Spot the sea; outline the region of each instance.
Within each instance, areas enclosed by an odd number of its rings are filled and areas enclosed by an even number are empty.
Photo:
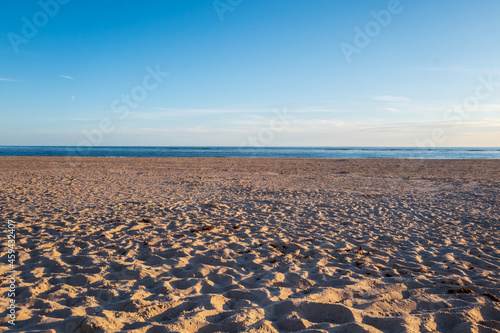
[[[0,156],[65,156],[88,157],[211,157],[273,158],[333,158],[337,159],[356,158],[394,158],[417,159],[500,159],[500,147],[492,148],[431,148],[409,147],[225,147],[193,147],[179,146],[175,147],[129,146],[113,146],[107,147],[103,146],[85,147],[63,146],[0,146]]]

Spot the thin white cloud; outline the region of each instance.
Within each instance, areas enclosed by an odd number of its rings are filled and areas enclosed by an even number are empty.
[[[295,109],[291,109],[284,107],[274,107],[276,108],[262,109],[186,109],[164,108],[151,108],[155,111],[135,111],[130,113],[130,118],[135,119],[143,119],[150,120],[154,119],[159,120],[165,118],[199,115],[213,115],[218,114],[222,115],[226,114],[261,114],[268,115],[276,111],[286,109],[288,114],[327,113],[334,113],[345,112],[344,110],[340,110],[318,107],[310,107]]]
[[[411,100],[407,97],[401,96],[383,95],[381,96],[375,96],[374,99],[378,101],[391,102],[401,102],[407,101]]]
[[[364,124],[362,125],[366,131],[401,131],[405,132],[415,131],[438,128],[448,131],[463,131],[467,129],[480,128],[498,128],[500,125],[500,118],[486,118],[482,119],[465,119],[458,122],[456,121],[441,120],[433,121],[421,121],[394,123],[382,123],[374,125]]]
[[[476,74],[485,73],[498,73],[499,71],[500,70],[482,69],[473,69],[467,68],[453,67],[443,68],[429,67],[424,70],[431,71],[447,72],[470,73]]]
[[[266,146],[405,146],[412,147],[419,146],[425,140],[431,139],[435,128],[443,130],[444,141],[435,143],[439,146],[459,147],[470,146],[497,146],[500,139],[500,117],[475,120],[464,120],[457,129],[454,122],[442,121],[385,123],[383,119],[375,119],[342,123],[335,120],[311,119],[296,120],[282,130],[274,133],[273,140]],[[242,143],[246,146],[253,146],[248,139],[257,136],[262,127],[244,128],[239,127],[223,126],[215,128],[204,125],[168,128],[154,127],[117,126],[116,130],[105,138],[110,145],[152,145],[209,146],[228,145],[237,146]],[[81,140],[81,132],[73,130],[59,128],[56,132],[52,131],[34,132],[37,136],[45,135],[49,138],[65,135],[71,142]]]
[[[500,118],[484,118],[482,119],[465,119],[458,123],[459,128],[455,129],[457,125],[457,121],[447,120],[419,121],[393,122],[384,122],[383,119],[374,119],[370,122],[362,121],[345,121],[333,119],[293,119],[286,127],[285,131],[290,130],[312,131],[323,130],[328,132],[334,129],[342,128],[348,131],[373,131],[377,132],[394,131],[408,132],[432,129],[438,127],[446,129],[454,128],[453,131],[465,129],[478,128],[496,128],[500,127]],[[135,130],[154,132],[181,132],[186,131],[199,132],[224,131],[245,132],[249,130],[257,131],[270,125],[268,119],[249,121],[245,121],[241,119],[235,119],[224,123],[220,123],[218,127],[207,127],[202,125],[182,128],[160,128],[146,127]],[[243,127],[233,125],[248,125]]]
[[[288,109],[286,110],[290,113],[337,113],[346,112],[345,110],[329,108],[325,107],[304,107],[306,108]]]
[[[198,133],[200,134],[223,133],[246,133],[251,132],[243,129],[223,128],[208,128],[201,126],[195,126],[197,127],[173,128],[145,128],[133,129],[134,133],[151,133],[169,135],[188,134],[194,134]]]
[[[0,76],[0,81],[11,82],[17,82],[19,81],[15,80],[7,78],[1,78]]]
[[[186,109],[164,108],[154,108],[151,110],[158,110],[151,112],[136,111],[131,113],[130,117],[136,119],[159,119],[179,116],[194,115],[203,115],[224,114],[247,113],[252,111],[245,110],[229,109]]]
[[[479,112],[500,112],[500,104],[483,104],[479,106],[478,109]]]
[[[204,133],[211,132],[212,130],[205,128],[201,126],[195,126],[197,127],[181,128],[174,128],[176,129],[168,128],[140,128],[139,131],[158,133],[165,133],[165,134],[182,132],[191,133]]]
[[[68,79],[75,80],[75,78],[70,76],[64,75],[59,75],[60,77]]]
[[[400,112],[399,109],[395,108],[392,108],[388,107],[389,108],[385,108],[383,109],[394,113],[398,113]]]

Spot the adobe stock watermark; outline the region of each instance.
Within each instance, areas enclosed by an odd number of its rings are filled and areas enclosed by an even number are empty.
[[[7,311],[8,321],[9,325],[15,325],[16,315],[16,287],[17,281],[16,277],[18,272],[15,270],[17,257],[16,256],[16,222],[8,219],[7,224],[7,245],[8,251],[7,260],[9,265],[8,266],[7,274],[11,274],[6,279],[9,286],[9,289],[7,293],[8,299]]]
[[[239,6],[244,1],[242,0],[216,0],[213,2],[213,6],[218,16],[220,21],[224,21],[224,16],[226,12],[231,12],[235,10],[235,8]]]
[[[276,109],[272,111],[272,115],[267,119],[267,123],[263,124],[262,128],[247,136],[239,145],[236,149],[240,158],[243,157],[256,157],[256,150],[244,148],[252,148],[269,146],[275,139],[277,133],[284,131],[288,127],[295,121],[295,117],[289,114],[285,107],[281,110]],[[215,176],[215,181],[205,181],[200,184],[189,189],[188,194],[192,197],[201,202],[209,200],[210,201],[216,197],[220,198],[228,185],[223,182],[219,182]],[[224,161],[224,172],[238,172],[241,167],[240,163],[237,158],[229,158]]]
[[[129,116],[131,111],[137,108],[141,102],[145,100],[150,92],[158,88],[160,85],[169,74],[168,72],[162,72],[159,65],[157,63],[155,70],[148,65],[145,69],[147,73],[143,78],[141,85],[137,85],[131,89],[129,93],[120,95],[120,97],[113,100],[110,107],[112,112],[118,115],[118,120],[124,120]],[[104,136],[113,132],[116,128],[116,127],[111,118],[106,117],[101,119],[97,127],[90,130],[85,129],[81,131],[85,138],[79,142],[77,150],[81,154],[83,148],[97,146],[103,144]]]
[[[400,1],[401,0],[390,0],[387,4],[386,8],[378,11],[371,10],[370,13],[373,19],[369,21],[361,28],[355,25],[354,29],[355,35],[354,35],[352,44],[345,42],[341,42],[339,45],[341,51],[346,59],[347,63],[351,63],[353,55],[359,55],[362,51],[364,49],[369,46],[373,39],[379,36],[383,29],[389,26],[393,19],[393,17],[401,13],[404,8]]]
[[[98,124],[93,129],[83,129],[81,132],[84,137],[76,147],[66,147],[68,154],[66,158],[68,167],[76,167],[79,163],[74,161],[76,157],[85,156],[86,149],[101,145],[104,141],[105,136],[110,134],[116,130],[116,122],[125,120],[130,115],[131,111],[137,108],[148,96],[150,92],[156,89],[162,84],[169,73],[161,70],[160,65],[156,65],[155,69],[149,66],[145,68],[146,74],[142,79],[141,84],[135,86],[127,93],[122,94],[111,102],[110,108],[113,113],[117,115],[117,118],[106,117],[102,118]],[[53,163],[53,169],[61,171],[65,170],[64,166],[58,163]]]
[[[497,90],[500,85],[500,81],[495,81],[493,73],[490,73],[488,77],[486,78],[482,76],[478,78],[479,83],[476,87],[473,94],[467,97],[459,104],[454,105],[453,107],[445,111],[441,119],[448,122],[452,121],[453,125],[452,130],[455,131],[462,125],[463,121],[469,118],[473,112],[477,111],[480,104],[490,98]],[[441,127],[442,128],[435,128],[431,133],[430,138],[423,140],[416,140],[417,145],[420,147],[434,147],[445,142],[448,138],[447,132],[445,128]]]
[[[23,24],[20,33],[8,32],[7,37],[16,55],[19,51],[19,46],[22,44],[26,44],[38,34],[39,30],[44,27],[49,23],[50,19],[55,17],[59,13],[61,6],[68,4],[71,0],[41,0],[37,3],[41,10],[36,11],[30,18],[23,16],[21,20]]]
[[[261,147],[266,146],[273,142],[275,138],[275,134],[284,131],[294,121],[294,117],[287,112],[286,108],[280,110],[273,110],[274,116],[270,119],[267,127],[263,128],[255,135],[249,135],[239,146],[240,152],[242,152],[242,148],[247,147]]]
[[[495,92],[500,88],[500,81],[495,81],[492,73],[486,78],[482,76],[478,78],[479,83],[475,87],[474,92],[452,107],[446,110],[442,116],[442,120],[448,122],[452,121],[452,127],[446,126],[435,128],[429,133],[425,139],[415,139],[416,147],[423,148],[433,148],[441,146],[448,140],[451,132],[458,130],[462,124],[464,120],[468,118],[477,110],[481,103],[492,97]],[[424,165],[424,159],[402,159],[397,169],[393,170],[394,176],[398,176],[402,178],[410,177],[410,175]],[[393,187],[393,179],[389,178],[383,178],[389,189]]]

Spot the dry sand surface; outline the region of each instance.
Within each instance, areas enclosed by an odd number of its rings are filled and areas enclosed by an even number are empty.
[[[6,230],[7,218],[17,222],[17,313],[15,330],[30,332],[354,332],[500,332],[500,237],[498,229],[500,217],[500,161],[384,160],[239,159],[216,158],[168,159],[82,158],[70,161],[64,158],[4,158],[0,159],[0,218]],[[7,305],[7,283],[2,283],[0,304],[3,311]],[[7,259],[5,249],[2,256],[2,274],[6,277]],[[1,329],[11,329],[3,312]]]

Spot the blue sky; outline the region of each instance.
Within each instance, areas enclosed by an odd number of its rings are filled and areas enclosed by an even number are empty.
[[[25,2],[5,0],[0,15],[0,145],[145,145],[160,146],[193,145],[346,146],[500,146],[500,45],[498,41],[500,4],[497,0],[471,1],[402,1],[260,0],[105,1],[49,0]],[[161,72],[158,81],[150,72]]]

